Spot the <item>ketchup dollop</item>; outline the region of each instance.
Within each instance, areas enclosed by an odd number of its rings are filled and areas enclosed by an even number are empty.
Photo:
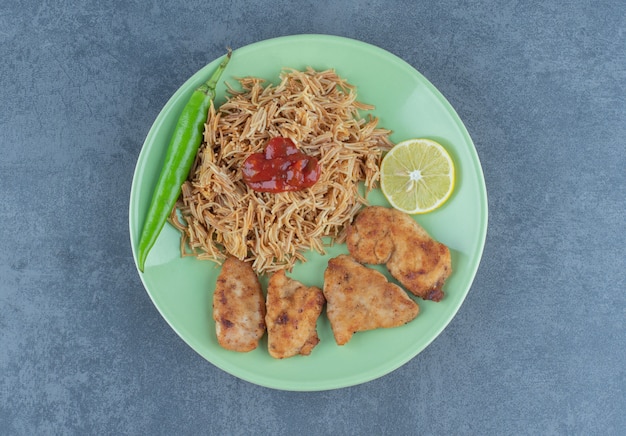
[[[244,162],[242,170],[243,178],[247,185],[255,191],[275,193],[290,191],[297,191],[312,186],[318,181],[321,171],[320,166],[316,158],[305,154],[299,150],[290,138],[274,137],[268,141],[264,153],[256,153],[249,156]]]

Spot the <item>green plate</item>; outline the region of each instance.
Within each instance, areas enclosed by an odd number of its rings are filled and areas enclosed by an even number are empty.
[[[439,303],[417,300],[421,308],[420,316],[405,326],[357,333],[347,345],[337,347],[325,312],[318,320],[318,334],[321,341],[310,355],[277,360],[269,356],[265,337],[257,349],[246,354],[223,350],[217,343],[212,315],[212,295],[219,268],[212,262],[180,257],[178,232],[168,224],[162,232],[147,259],[145,271],[140,276],[151,299],[163,317],[184,341],[212,364],[237,377],[262,386],[292,391],[314,391],[341,388],[366,382],[385,375],[409,361],[431,343],[451,321],[467,295],[480,262],[487,230],[487,195],[480,162],[469,134],[451,105],[429,81],[403,60],[378,47],[346,38],[321,35],[298,35],[267,40],[236,49],[218,88],[216,103],[224,102],[224,80],[235,83],[234,77],[257,76],[276,82],[282,67],[301,69],[310,66],[318,70],[332,68],[357,87],[359,101],[375,105],[373,113],[381,119],[379,125],[392,130],[394,142],[417,137],[427,137],[442,143],[452,155],[458,173],[455,192],[444,206],[429,214],[416,216],[416,220],[433,236],[451,248],[453,271],[444,288],[445,298]],[[138,159],[131,190],[129,212],[130,238],[135,259],[140,230],[176,119],[194,88],[208,78],[219,63],[218,58],[193,75],[169,100],[150,129]],[[308,285],[323,286],[323,273],[330,258],[347,251],[344,245],[336,245],[323,256],[310,252],[307,262],[296,266],[290,276]],[[375,190],[368,198],[372,204],[388,205],[381,193]]]

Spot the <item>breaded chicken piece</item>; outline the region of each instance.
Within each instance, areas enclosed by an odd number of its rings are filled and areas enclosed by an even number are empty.
[[[345,345],[356,332],[382,328],[389,328],[403,325],[414,319],[419,314],[419,305],[411,299],[403,289],[388,281],[382,273],[361,264],[348,255],[342,255],[329,260],[324,276],[324,295],[327,301],[327,314],[337,345]]]
[[[213,298],[213,318],[215,322],[217,338],[220,345],[229,350],[243,352],[247,352],[256,348],[265,331],[265,316],[266,312],[264,296],[257,276],[249,263],[237,259],[230,256],[224,263],[217,280]]]
[[[265,318],[268,331],[268,348],[270,356],[280,359],[294,356],[300,354],[308,356],[319,341],[316,329],[317,320],[321,313],[325,303],[325,299],[322,290],[316,287],[308,287],[297,281],[287,277],[284,271],[278,271],[272,275],[269,281],[266,302],[267,313]]]
[[[409,215],[391,208],[371,206],[363,209],[348,228],[346,241],[349,252],[358,262],[373,264],[386,264],[389,271],[405,288],[415,295],[426,300],[440,301],[444,296],[442,287],[452,271],[450,253],[448,247],[431,238],[425,230]]]

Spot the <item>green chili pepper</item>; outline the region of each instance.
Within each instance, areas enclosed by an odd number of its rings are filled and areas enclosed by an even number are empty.
[[[178,120],[167,150],[164,164],[159,176],[144,223],[138,246],[138,262],[139,270],[143,272],[146,259],[148,254],[158,237],[181,192],[181,186],[187,178],[196,155],[203,138],[204,125],[206,121],[210,105],[215,96],[215,88],[231,57],[230,49],[226,56],[207,82],[198,87],[193,93],[183,110]]]

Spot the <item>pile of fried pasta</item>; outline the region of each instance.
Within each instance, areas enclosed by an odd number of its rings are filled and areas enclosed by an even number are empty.
[[[382,153],[392,147],[388,130],[377,127],[378,118],[361,115],[374,107],[357,101],[356,88],[337,75],[334,70],[318,71],[308,68],[304,71],[283,69],[275,85],[253,77],[238,79],[239,89],[228,85],[228,100],[217,109],[211,107],[205,127],[203,142],[177,205],[181,215],[172,214],[172,222],[182,232],[181,253],[220,263],[229,255],[251,262],[258,274],[285,269],[291,270],[297,260],[305,261],[304,254],[311,249],[323,254],[329,236],[331,242],[342,242],[344,228],[366,202],[366,194],[377,185]],[[277,136],[291,138],[303,152],[318,159],[322,169],[319,181],[311,187],[300,191],[279,193],[260,193],[249,188],[243,180],[241,171],[244,160],[252,153],[262,152],[268,140]]]

